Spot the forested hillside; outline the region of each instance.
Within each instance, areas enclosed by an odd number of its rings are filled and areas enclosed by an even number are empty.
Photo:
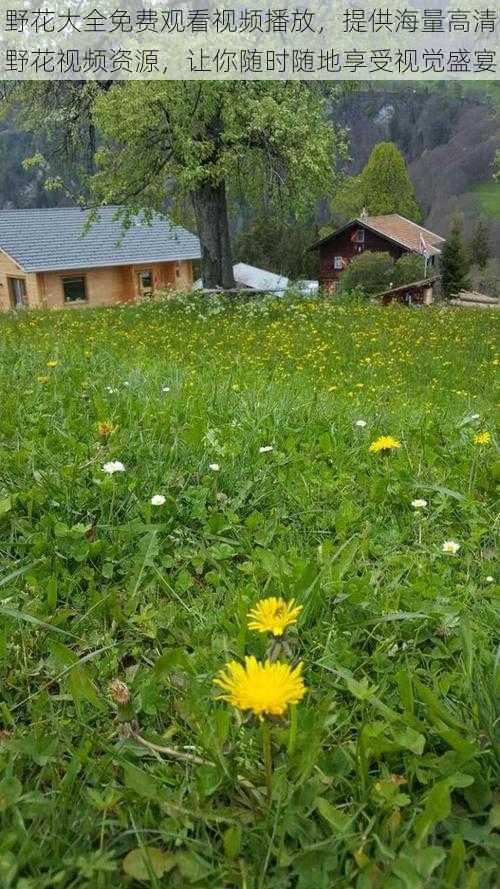
[[[492,250],[500,257],[500,185],[492,180],[494,153],[500,148],[500,89],[497,84],[475,86],[448,84],[394,84],[358,85],[331,108],[332,120],[349,130],[349,160],[345,167],[346,174],[358,173],[366,162],[373,146],[380,141],[394,141],[404,154],[422,211],[424,224],[441,234],[447,234],[451,213],[458,208],[464,213],[466,235],[470,234],[474,222],[482,213],[488,218]],[[23,168],[23,159],[39,151],[51,158],[54,168],[63,163],[62,157],[54,159],[52,146],[45,143],[44,138],[25,131],[15,114],[10,113],[0,124],[0,208],[64,205],[70,203],[62,191],[47,192],[44,187],[45,173],[39,168]],[[318,209],[317,222],[322,225],[329,221],[333,207],[326,201]]]
[[[30,134],[22,131],[13,116],[9,115],[7,119],[0,122],[0,209],[7,209],[51,206],[60,203],[60,196],[47,193],[43,186],[43,176],[31,170],[24,170],[22,164],[23,159],[41,148],[39,141]]]
[[[403,85],[399,84],[360,86],[354,94],[344,97],[335,113],[349,130],[350,156],[349,173],[357,173],[366,162],[373,146],[379,141],[394,141],[404,154],[423,214],[425,225],[443,235],[447,233],[450,214],[459,208],[464,214],[466,234],[470,232],[472,222],[483,213],[491,219],[491,241],[497,256],[500,256],[500,184],[492,181],[495,151],[500,148],[500,88],[495,84],[478,87],[441,84],[419,84]]]

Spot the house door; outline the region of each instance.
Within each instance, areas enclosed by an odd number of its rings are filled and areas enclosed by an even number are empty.
[[[138,274],[139,292],[141,297],[151,296],[153,292],[153,275],[152,270],[148,269],[146,270],[141,270]]]
[[[26,305],[26,283],[24,278],[18,278],[8,277],[8,283],[9,297],[11,308],[16,309],[23,309]]]

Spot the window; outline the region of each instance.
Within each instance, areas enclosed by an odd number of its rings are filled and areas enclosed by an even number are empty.
[[[153,291],[153,276],[152,271],[148,269],[149,270],[143,270],[138,274],[139,284],[139,288],[141,295],[150,295]]]
[[[335,256],[334,259],[334,269],[337,270],[342,270],[343,268],[343,260],[341,256]]]
[[[87,299],[85,282],[85,278],[82,276],[77,276],[73,277],[66,277],[62,279],[63,284],[64,300],[66,302],[73,302],[84,301]]]
[[[355,243],[362,244],[365,242],[365,230],[363,229],[358,229],[354,234],[354,239],[353,239]]]
[[[11,308],[16,309],[23,308],[26,304],[26,282],[24,278],[18,278],[8,277],[8,289]]]

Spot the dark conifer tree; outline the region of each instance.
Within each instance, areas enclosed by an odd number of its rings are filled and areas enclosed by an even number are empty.
[[[490,234],[487,222],[481,217],[475,227],[469,246],[470,254],[472,262],[479,267],[479,269],[484,270],[491,256]]]
[[[463,239],[461,218],[455,215],[448,237],[441,254],[441,269],[443,293],[447,296],[452,296],[458,293],[461,289],[465,289],[469,284],[468,276],[470,268],[470,258]]]

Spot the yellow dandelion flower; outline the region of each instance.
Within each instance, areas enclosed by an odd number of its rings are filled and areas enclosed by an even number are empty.
[[[302,662],[292,669],[287,663],[267,661],[263,663],[258,662],[254,656],[245,657],[245,666],[233,660],[227,664],[214,681],[224,692],[218,697],[242,711],[250,710],[262,720],[265,716],[282,716],[289,705],[298,703],[304,696],[306,689],[301,675],[303,666]]]
[[[479,433],[474,436],[474,444],[481,446],[487,445],[491,443],[491,433],[487,431],[484,431]]]
[[[260,601],[249,613],[248,628],[260,632],[269,632],[276,636],[282,636],[287,627],[296,623],[299,614],[303,606],[296,606],[294,598],[287,603],[284,599],[275,597],[270,597]]]
[[[401,444],[398,440],[391,436],[381,436],[371,443],[369,449],[370,452],[377,453],[383,451],[387,451],[401,448]]]
[[[49,360],[47,363],[47,367],[49,368],[53,368],[57,366],[59,362],[55,360]]]

